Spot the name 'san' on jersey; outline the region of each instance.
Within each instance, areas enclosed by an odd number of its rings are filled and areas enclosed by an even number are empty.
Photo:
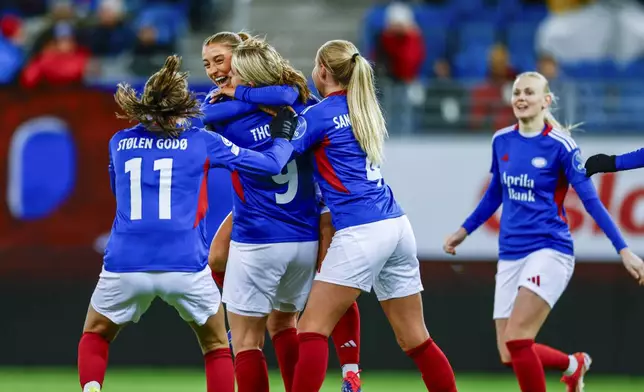
[[[499,238],[500,258],[512,260],[520,258],[534,251],[545,248],[551,248],[566,254],[573,254],[573,243],[563,204],[570,184],[575,185],[586,180],[584,164],[580,151],[573,138],[547,124],[542,133],[533,137],[527,137],[520,134],[515,125],[496,132],[492,142],[493,154],[491,171],[498,179],[502,197],[501,233]]]
[[[324,201],[330,210],[334,226],[336,230],[402,216],[404,213],[395,200],[393,193],[382,177],[380,167],[370,161],[353,134],[347,101],[345,93],[330,94],[319,103],[304,110],[298,119],[298,127],[292,141],[296,152],[303,153],[310,148],[312,149],[316,180],[320,187]]]
[[[320,208],[318,204],[310,155],[304,155],[290,161],[280,175],[270,177],[244,174],[236,171],[232,173],[232,183],[235,196],[233,200],[233,231],[230,238],[237,242],[254,244],[317,241],[319,237],[319,220]],[[273,117],[261,111],[255,111],[218,128],[218,132],[238,146],[261,152],[271,145],[270,124]],[[301,110],[305,107],[298,102],[294,106],[294,110]]]

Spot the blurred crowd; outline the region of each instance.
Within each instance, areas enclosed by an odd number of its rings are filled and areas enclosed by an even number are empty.
[[[620,81],[644,79],[644,1],[636,0],[427,0],[423,1],[388,1],[373,7],[366,13],[362,34],[362,46],[377,66],[383,105],[394,134],[409,134],[421,129],[426,131],[455,129],[492,130],[506,126],[514,120],[509,105],[512,82],[519,72],[537,70],[549,79],[553,88],[563,99],[562,105],[569,108],[567,115],[570,121],[586,121],[601,128],[619,121],[623,127],[637,127],[642,125],[641,115],[634,116],[642,110],[642,95]]]
[[[93,60],[119,57],[126,55],[129,69],[134,75],[147,75],[161,64],[168,53],[175,51],[180,36],[189,29],[197,30],[213,15],[215,2],[208,0],[0,0],[0,85],[19,84],[25,87],[72,85],[80,83],[88,76],[100,73],[101,61]]]

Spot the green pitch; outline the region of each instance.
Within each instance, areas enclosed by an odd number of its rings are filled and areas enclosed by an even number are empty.
[[[145,369],[110,369],[108,371],[104,392],[205,392],[205,382],[202,372],[194,370]],[[67,392],[80,391],[75,369],[0,368],[0,391],[21,392],[43,391],[52,392]],[[426,391],[417,373],[391,372],[379,372],[367,373],[363,374],[363,392],[422,392]],[[461,374],[456,376],[460,392],[518,392],[518,387],[512,375],[485,375]],[[586,381],[586,392],[644,392],[644,378],[631,379],[624,377],[593,376],[591,372]],[[340,375],[334,372],[329,374],[322,392],[340,392]],[[271,391],[280,392],[284,390],[278,373],[272,372],[271,377]],[[554,378],[549,380],[548,390],[565,392],[565,387]]]

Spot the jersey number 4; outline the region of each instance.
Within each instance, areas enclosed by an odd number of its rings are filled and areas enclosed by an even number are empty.
[[[172,177],[173,159],[169,158],[159,159],[154,161],[154,171],[160,171],[159,188],[159,219],[167,220],[171,219],[171,199]],[[141,176],[142,158],[133,158],[125,162],[125,173],[130,173],[130,205],[131,209],[130,216],[130,220],[138,220],[142,219],[142,197]]]

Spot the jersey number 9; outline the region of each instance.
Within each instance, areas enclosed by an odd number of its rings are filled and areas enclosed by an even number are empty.
[[[159,219],[167,220],[171,219],[171,199],[172,177],[173,159],[169,158],[159,159],[154,161],[154,171],[159,171]],[[142,200],[141,177],[142,158],[133,158],[125,162],[125,173],[130,173],[130,220],[138,220],[142,219]]]
[[[298,170],[297,165],[294,159],[287,164],[286,169],[286,173],[274,176],[272,178],[274,182],[281,185],[288,184],[287,189],[285,193],[275,193],[275,199],[277,204],[286,204],[290,202],[295,198],[298,188]]]

